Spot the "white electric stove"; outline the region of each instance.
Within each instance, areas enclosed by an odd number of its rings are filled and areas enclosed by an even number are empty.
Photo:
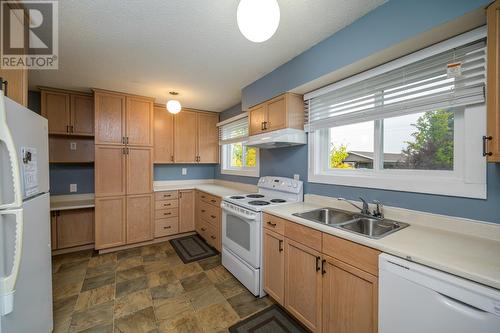
[[[221,205],[223,213],[222,218],[222,264],[244,285],[256,296],[264,297],[262,275],[262,210],[268,207],[303,201],[303,185],[302,181],[287,178],[266,176],[259,179],[257,193],[253,193],[224,197]]]

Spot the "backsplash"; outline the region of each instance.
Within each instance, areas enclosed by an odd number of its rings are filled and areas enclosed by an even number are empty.
[[[177,164],[173,165],[167,164],[155,164],[154,167],[154,181],[167,180],[178,180],[201,179],[212,179],[215,177],[215,173],[216,165],[212,164]],[[186,168],[187,174],[182,176],[182,168]]]
[[[50,191],[51,195],[79,194],[90,193],[94,193],[94,164],[50,164],[49,176],[50,178]],[[77,184],[77,192],[70,192],[70,184]]]

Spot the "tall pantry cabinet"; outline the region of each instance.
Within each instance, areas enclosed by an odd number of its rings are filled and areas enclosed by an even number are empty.
[[[153,239],[153,214],[154,202],[152,185],[153,181],[153,122],[154,116],[153,99],[144,97],[94,89],[95,108],[95,249],[102,249],[145,241]]]

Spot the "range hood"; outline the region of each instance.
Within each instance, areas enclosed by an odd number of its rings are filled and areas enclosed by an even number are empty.
[[[306,133],[302,130],[295,129],[291,128],[285,128],[287,129],[278,130],[266,133],[250,136],[245,144],[246,146],[250,146],[264,149],[268,149],[284,147],[307,144],[307,137]]]

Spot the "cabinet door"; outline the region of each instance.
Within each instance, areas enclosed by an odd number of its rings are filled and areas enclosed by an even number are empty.
[[[197,154],[196,148],[197,142],[197,112],[182,111],[174,117],[174,159],[175,163],[195,163]]]
[[[56,250],[58,248],[57,239],[57,217],[58,211],[51,211],[51,248],[52,250]]]
[[[137,146],[142,146],[153,147],[153,125],[154,119],[153,104],[152,100],[138,97],[126,97],[126,132],[127,144]]]
[[[91,96],[75,95],[71,95],[71,133],[77,135],[90,136],[94,136],[94,98]]]
[[[120,145],[124,143],[125,131],[125,120],[126,116],[125,109],[125,96],[111,93],[95,92],[95,144],[101,144]]]
[[[49,134],[69,134],[70,118],[70,95],[66,93],[62,93],[49,91],[42,91],[41,106],[41,114],[48,119],[48,130]]]
[[[158,107],[154,106],[154,162],[164,164],[174,162],[174,116],[163,107]]]
[[[143,195],[139,195],[127,196],[127,244],[130,244],[145,241],[153,239],[153,194],[147,194]]]
[[[78,209],[76,210],[67,210],[59,211],[57,218],[57,243],[59,249],[90,244],[94,243],[94,209]]]
[[[140,147],[132,147],[128,146],[126,149],[127,163],[126,171],[127,177],[127,194],[146,194],[152,192],[153,174],[153,165],[152,158],[153,152],[152,148]]]
[[[267,111],[266,130],[271,131],[282,129],[286,127],[286,121],[287,113],[285,99],[285,94],[272,100],[267,103]]]
[[[320,266],[321,266],[321,253],[287,238],[285,240],[285,308],[307,327],[314,332],[321,332],[321,285],[322,279]]]
[[[95,166],[94,170],[95,184],[95,197],[125,195],[126,193],[126,162],[125,147],[118,146],[96,145],[95,148]]]
[[[198,136],[197,134],[198,142],[198,163],[218,163],[219,159],[218,131],[217,125],[218,121],[218,114],[209,114],[199,113],[197,122]]]
[[[28,69],[0,69],[0,76],[3,80],[8,82],[7,97],[22,105],[26,107],[28,106]]]
[[[487,118],[488,136],[493,137],[488,143],[488,151],[493,154],[487,158],[489,162],[500,162],[500,1],[497,0],[489,6],[487,11],[488,31],[488,64],[487,87],[488,91],[487,98]]]
[[[194,210],[195,199],[194,190],[180,190],[179,193],[179,233],[187,232],[195,230],[195,208]]]
[[[345,333],[358,332],[377,333],[378,301],[378,279],[374,276],[326,255],[323,264],[324,271],[323,280],[322,307],[323,331],[328,332]]]
[[[285,278],[284,273],[284,237],[266,229],[264,229],[263,256],[264,282],[264,290],[276,301],[283,306],[284,303],[284,282]]]
[[[266,104],[264,103],[250,109],[249,112],[249,134],[252,135],[258,134],[264,132],[263,125],[263,124],[266,120]]]
[[[95,198],[95,249],[101,249],[108,248],[126,244],[126,196],[115,197]]]

